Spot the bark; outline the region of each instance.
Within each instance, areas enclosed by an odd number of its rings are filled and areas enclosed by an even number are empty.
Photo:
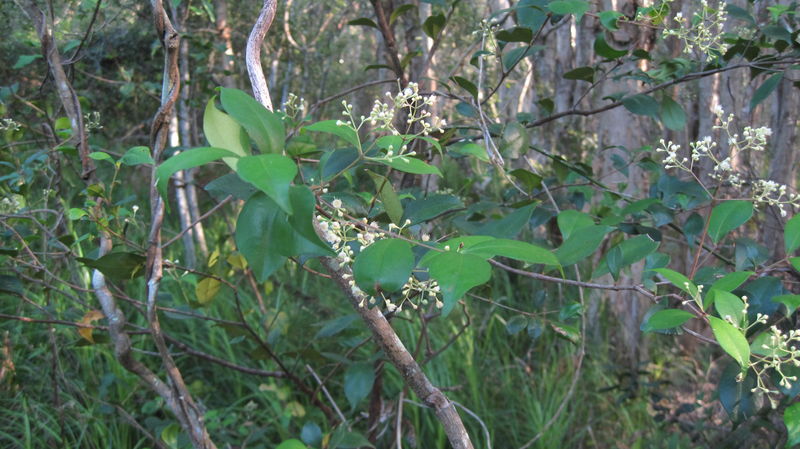
[[[73,143],[78,149],[81,163],[81,176],[83,180],[88,180],[92,175],[95,169],[94,163],[89,156],[90,151],[80,103],[77,95],[73,88],[65,71],[54,35],[54,19],[51,14],[53,10],[52,5],[47,4],[47,14],[32,0],[14,0],[17,4],[33,23],[40,41],[42,53],[49,66],[50,73],[54,80],[55,88],[65,112],[70,122],[72,133],[69,142]]]
[[[277,6],[277,0],[264,0],[261,11],[251,32],[248,39],[246,49],[246,62],[251,84],[255,98],[263,105],[272,111],[272,103],[268,88],[261,63],[261,47],[267,33],[275,17]]]
[[[215,25],[219,38],[224,46],[225,50],[220,60],[219,67],[220,71],[223,75],[221,79],[222,86],[228,88],[235,88],[235,83],[233,75],[234,69],[234,53],[232,41],[232,33],[230,25],[228,21],[228,9],[226,0],[214,0],[215,15],[216,17]]]

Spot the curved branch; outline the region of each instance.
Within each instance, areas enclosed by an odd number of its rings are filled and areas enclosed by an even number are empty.
[[[274,110],[269,92],[261,63],[261,47],[267,33],[275,17],[277,6],[277,0],[264,0],[263,6],[248,38],[245,54],[247,68],[254,96],[259,102],[270,110]]]

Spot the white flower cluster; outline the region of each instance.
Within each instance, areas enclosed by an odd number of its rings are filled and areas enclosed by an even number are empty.
[[[87,133],[93,131],[91,130],[96,130],[103,129],[100,119],[100,114],[98,111],[95,111],[84,114],[84,125]]]
[[[691,53],[696,48],[706,56],[708,62],[715,57],[714,53],[725,53],[730,46],[722,40],[725,22],[727,18],[725,3],[721,1],[717,9],[711,8],[706,0],[701,0],[701,5],[699,10],[691,19],[684,17],[682,13],[678,12],[673,19],[678,28],[666,28],[663,33],[663,37],[675,36],[684,42],[684,53]]]
[[[305,110],[305,102],[304,98],[300,97],[293,93],[289,93],[286,100],[282,106],[282,111],[286,116],[294,119]]]
[[[763,152],[766,148],[768,139],[773,132],[767,127],[755,128],[748,126],[743,129],[741,135],[733,130],[734,114],[725,114],[725,111],[718,105],[714,110],[718,123],[712,128],[724,131],[729,148],[728,157],[717,156],[718,145],[709,135],[698,141],[690,143],[690,156],[680,157],[681,146],[671,141],[667,142],[661,138],[657,152],[666,153],[663,162],[666,169],[675,168],[691,173],[695,163],[704,158],[710,159],[714,166],[710,177],[738,189],[751,188],[751,198],[755,203],[777,207],[783,217],[788,214],[787,207],[800,207],[800,195],[788,192],[788,187],[770,180],[757,179],[749,180],[734,168],[732,161],[738,154],[746,151]]]
[[[0,132],[7,131],[16,131],[20,129],[20,124],[10,118],[5,118],[0,121]]]
[[[0,202],[0,214],[14,214],[18,212],[23,208],[24,200],[22,196],[17,194],[13,194],[4,197]]]
[[[434,119],[431,113],[427,108],[434,103],[434,96],[424,96],[419,93],[419,87],[417,83],[411,82],[394,97],[389,91],[385,93],[390,100],[387,104],[376,98],[369,116],[356,117],[353,110],[353,105],[346,102],[342,102],[344,109],[342,113],[348,120],[338,120],[336,125],[350,127],[357,132],[367,123],[372,126],[378,131],[385,131],[394,135],[407,134],[411,132],[416,132],[415,136],[422,135],[426,136],[433,132],[440,131],[446,126],[446,121]],[[406,123],[408,128],[403,131],[397,129],[394,122],[398,111],[404,111],[407,115]],[[422,129],[414,131],[414,125],[418,125]]]
[[[402,289],[403,298],[399,307],[401,307],[407,301],[415,311],[420,305],[428,305],[430,300],[434,301],[437,308],[442,308],[445,304],[437,297],[440,293],[440,288],[437,281],[431,279],[424,281],[420,281],[412,275]]]
[[[386,238],[389,233],[401,234],[412,221],[406,220],[401,227],[394,224],[388,224],[388,232],[381,228],[377,222],[370,222],[365,218],[355,221],[346,219],[343,203],[340,199],[335,199],[330,203],[332,211],[331,218],[317,214],[317,220],[322,237],[329,243],[337,254],[336,258],[340,268],[351,265],[354,261],[355,249],[362,251],[377,241]],[[444,306],[439,298],[440,288],[437,282],[432,279],[421,281],[412,274],[401,289],[401,297],[393,300],[391,296],[380,292],[381,298],[388,312],[401,312],[405,304],[409,304],[412,309],[416,310],[421,305],[427,305],[432,302],[439,308]],[[378,301],[376,297],[368,295],[356,283],[351,274],[345,274],[352,295],[359,299],[360,307],[377,305]],[[422,241],[428,241],[430,237],[423,234]]]
[[[753,392],[760,391],[767,394],[771,393],[776,394],[780,392],[768,388],[763,378],[770,369],[779,375],[780,379],[778,382],[779,386],[788,389],[792,389],[792,383],[798,380],[797,376],[787,376],[783,371],[783,367],[791,365],[796,367],[800,367],[800,349],[797,348],[800,343],[800,330],[796,329],[791,330],[787,333],[782,331],[773,325],[770,329],[771,334],[766,342],[761,345],[763,357],[759,359],[751,365],[757,375],[758,381],[756,387],[752,389]]]

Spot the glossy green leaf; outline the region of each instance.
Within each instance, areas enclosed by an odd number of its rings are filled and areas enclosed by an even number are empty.
[[[353,26],[364,26],[371,27],[377,29],[379,29],[378,25],[372,20],[366,17],[362,17],[352,20],[348,21],[347,24]]]
[[[120,158],[119,162],[125,165],[132,166],[147,164],[155,164],[150,154],[150,148],[143,146],[135,146],[126,151],[126,153]]]
[[[757,409],[754,393],[751,391],[756,385],[756,377],[752,370],[748,370],[742,381],[739,376],[743,373],[741,367],[735,363],[729,363],[724,370],[720,378],[718,386],[718,393],[720,402],[732,421],[737,424],[754,415]]]
[[[238,175],[244,180],[252,184],[272,199],[288,214],[293,214],[289,197],[289,188],[298,171],[296,164],[290,158],[277,154],[264,154],[255,156],[246,156],[239,159],[236,170]]]
[[[601,23],[604,27],[610,31],[619,31],[617,21],[625,15],[616,11],[603,11],[599,13],[599,19]]]
[[[169,158],[158,166],[156,171],[157,187],[161,196],[166,200],[167,196],[170,177],[178,171],[201,166],[210,162],[218,160],[224,157],[237,157],[228,150],[212,147],[202,147],[183,151]]]
[[[446,23],[446,17],[442,14],[434,14],[425,19],[422,28],[426,35],[431,38],[435,39],[444,27]]]
[[[787,440],[786,447],[793,447],[800,444],[800,403],[795,403],[785,409],[783,419],[787,429]]]
[[[354,363],[349,366],[345,372],[344,383],[344,389],[345,395],[352,408],[356,407],[360,401],[364,399],[371,391],[375,378],[374,370],[372,365],[367,363]]]
[[[624,240],[615,246],[603,257],[592,275],[592,279],[598,277],[610,272],[616,280],[620,270],[646,257],[658,249],[660,243],[653,240],[649,235],[643,234]],[[613,263],[611,260],[610,255],[616,253],[617,259]]]
[[[660,274],[676,287],[693,296],[697,294],[698,292],[697,286],[684,275],[673,270],[665,268],[660,268],[651,270]]]
[[[558,0],[548,3],[548,9],[553,13],[559,15],[576,15],[576,22],[579,22],[585,13],[589,10],[589,6],[588,2],[581,0]]]
[[[576,232],[563,242],[563,243],[556,251],[556,255],[562,266],[568,266],[576,263],[584,259],[595,252],[605,238],[608,228],[604,226],[591,225],[586,227],[580,228],[580,232]]]
[[[586,66],[584,67],[579,67],[564,73],[563,77],[566,79],[575,80],[581,80],[586,81],[590,83],[594,82],[595,68]]]
[[[286,136],[283,122],[277,114],[268,110],[252,97],[244,92],[236,89],[221,88],[221,102],[227,113],[237,122],[244,127],[248,134],[262,153],[282,153]]]
[[[449,251],[439,253],[427,259],[426,264],[432,278],[438,281],[441,291],[442,299],[444,303],[443,314],[447,315],[454,307],[457,302],[470,288],[483,284],[491,278],[491,266],[484,258],[474,255],[456,252],[454,248]]]
[[[227,114],[219,110],[215,107],[216,95],[207,104],[204,111],[203,122],[203,131],[206,138],[211,146],[228,150],[240,157],[243,157],[251,154],[249,140],[242,126],[234,120]],[[233,157],[229,158],[223,158],[223,160],[231,169],[235,170],[238,158]]]
[[[487,258],[498,256],[506,257],[522,261],[533,264],[558,265],[559,261],[553,253],[543,248],[522,241],[507,239],[494,239],[482,241],[469,246],[465,245],[462,251],[465,254],[472,254]]]
[[[471,81],[465,78],[458,76],[454,76],[450,78],[452,80],[459,86],[468,92],[474,98],[478,98],[478,89],[476,85]]]
[[[384,209],[391,220],[397,225],[401,225],[404,211],[399,199],[389,179],[379,174],[367,170],[367,172],[372,179],[376,187],[378,198],[380,199]]]
[[[786,254],[789,255],[800,247],[800,214],[798,214],[789,219],[786,224],[784,230],[784,245]]]
[[[143,275],[145,265],[146,257],[135,253],[125,252],[117,252],[104,255],[98,259],[82,258],[76,258],[76,260],[91,268],[96,269],[108,277],[114,280],[129,280]]]
[[[568,239],[576,231],[583,228],[595,225],[593,218],[582,212],[575,210],[563,210],[557,217],[557,224],[564,239]]]
[[[750,102],[750,109],[752,110],[759,104],[765,100],[770,94],[776,90],[783,78],[784,72],[779,72],[766,79],[754,92]]]
[[[733,201],[726,201],[714,207],[709,220],[708,233],[714,243],[717,243],[730,232],[743,224],[751,218],[753,213],[753,206],[751,201],[735,200]]]
[[[556,334],[559,337],[567,340],[574,344],[579,344],[581,335],[579,328],[575,326],[559,322],[552,321],[549,323],[551,328]]]
[[[415,265],[414,255],[408,242],[398,239],[383,239],[373,243],[358,254],[353,265],[353,275],[358,286],[370,295],[377,295],[381,292],[391,293],[400,290],[408,280]]]
[[[275,448],[278,449],[307,449],[307,447],[302,441],[295,439],[291,439],[284,441]]]
[[[753,271],[738,271],[727,274],[713,283],[710,288],[709,291],[716,289],[731,292],[743,284],[747,279],[755,274]]]
[[[642,94],[638,94],[627,97],[622,100],[623,106],[629,111],[635,114],[653,117],[657,117],[660,107],[658,102],[650,96]]]
[[[800,295],[792,294],[788,294],[784,295],[780,295],[772,297],[772,301],[780,303],[786,306],[786,316],[788,317],[792,315],[800,306]]]
[[[670,130],[681,130],[685,128],[686,122],[686,114],[682,106],[666,95],[661,102],[659,112],[662,123]]]
[[[728,317],[738,324],[742,324],[742,319],[745,317],[744,302],[737,296],[729,292],[722,290],[712,290],[707,294],[712,296],[711,301],[714,305],[720,318],[727,320]]]
[[[724,350],[744,369],[749,366],[750,350],[749,344],[742,332],[728,322],[713,316],[708,316],[710,326],[716,339]]]
[[[441,176],[441,173],[438,168],[428,164],[417,158],[408,156],[399,156],[389,159],[380,159],[376,161],[403,172],[415,174],[431,174]]]
[[[603,58],[611,60],[617,59],[622,57],[628,54],[628,50],[622,50],[611,47],[605,39],[604,33],[599,33],[594,42],[594,50],[597,55]]]
[[[356,147],[360,147],[360,141],[357,133],[349,126],[345,124],[337,125],[337,120],[328,120],[326,121],[321,121],[305,127],[306,130],[316,132],[320,132],[334,135],[339,137],[346,142]]]
[[[457,196],[442,194],[432,194],[427,197],[409,201],[405,204],[404,208],[403,223],[406,219],[411,220],[411,225],[427,221],[452,211],[464,208],[463,202]]]
[[[651,332],[657,330],[662,330],[675,328],[680,326],[687,322],[690,319],[695,317],[693,314],[687,311],[679,309],[664,309],[658,311],[651,315],[643,327],[644,332]]]
[[[506,326],[506,332],[510,335],[515,335],[524,329],[528,326],[528,318],[522,315],[516,315],[507,321]]]

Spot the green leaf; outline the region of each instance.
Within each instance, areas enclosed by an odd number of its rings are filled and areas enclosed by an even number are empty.
[[[630,112],[635,114],[653,117],[657,117],[660,107],[658,102],[650,96],[642,94],[638,94],[627,97],[622,100],[623,106]]]
[[[271,200],[265,195],[256,193],[247,200],[238,218],[234,235],[237,247],[246,259],[257,280],[263,282],[286,262],[286,256],[277,252],[278,245],[275,239],[275,230],[285,222],[285,213]]]
[[[697,286],[684,275],[673,270],[665,268],[660,268],[651,270],[660,274],[676,287],[694,297],[698,292]]]
[[[403,215],[403,208],[397,195],[390,181],[385,177],[379,174],[367,170],[376,187],[378,198],[380,199],[384,209],[389,217],[395,224],[400,225]]]
[[[742,369],[746,369],[749,365],[750,349],[748,342],[742,332],[728,322],[713,316],[708,316],[709,322],[715,337],[721,346],[732,358],[738,362]]]
[[[354,363],[349,366],[345,372],[344,387],[345,395],[352,408],[356,407],[360,401],[364,399],[371,391],[375,378],[374,370],[371,364],[365,363]]]
[[[491,267],[485,259],[476,255],[464,254],[452,250],[436,254],[424,261],[426,266],[429,270],[431,277],[439,283],[444,304],[443,314],[447,315],[454,307],[457,301],[471,288],[483,284],[491,278]]]
[[[734,423],[739,423],[755,414],[757,408],[754,394],[751,390],[756,386],[756,376],[752,370],[748,370],[742,381],[739,376],[742,374],[742,368],[735,363],[728,363],[719,379],[718,392],[720,402]]]
[[[204,306],[210,304],[221,288],[221,283],[219,280],[212,278],[204,278],[198,282],[195,288],[195,293],[198,303]]]
[[[594,50],[597,55],[607,59],[612,60],[620,58],[628,54],[628,50],[622,50],[616,49],[610,46],[605,39],[604,34],[600,33],[596,38],[594,44]]]
[[[725,319],[729,317],[736,323],[741,325],[742,321],[745,316],[744,303],[739,297],[729,292],[722,290],[712,290],[707,294],[712,296],[711,302],[713,303],[721,319]]]
[[[742,285],[749,277],[754,275],[755,273],[751,271],[738,271],[727,274],[713,283],[710,288],[709,291],[717,289],[730,292]]]
[[[357,26],[363,26],[372,27],[376,29],[379,29],[378,25],[372,20],[366,17],[362,17],[347,22],[348,25]]]
[[[605,226],[601,226],[594,225],[581,228],[580,232],[575,233],[565,240],[555,253],[562,266],[567,266],[572,265],[584,259],[596,251],[604,239],[609,229]]]
[[[686,115],[682,106],[669,97],[665,96],[661,103],[659,113],[662,122],[669,130],[680,130],[684,129],[686,122]]]
[[[362,434],[348,430],[347,426],[339,426],[332,434],[327,449],[352,449],[375,448]]]
[[[403,4],[394,9],[390,16],[389,23],[391,25],[403,14],[414,9],[416,9],[416,5],[412,4]]]
[[[753,206],[750,201],[738,200],[726,201],[718,205],[713,209],[709,220],[708,233],[714,243],[717,243],[731,231],[740,226],[750,219],[753,213]]]
[[[110,161],[113,165],[115,162],[112,156],[107,153],[100,151],[96,152],[91,152],[88,156],[92,159],[98,161],[104,161],[102,160]]]
[[[228,150],[240,157],[246,156],[250,154],[250,143],[244,128],[229,116],[215,107],[216,95],[208,101],[205,109],[203,119],[203,131],[206,138],[211,146]],[[233,157],[222,159],[231,169],[235,170],[238,158]]]
[[[615,279],[617,278],[620,270],[646,257],[655,251],[659,246],[659,242],[654,241],[649,235],[638,235],[632,238],[624,240],[615,246],[601,259],[599,264],[591,278],[596,278],[610,272]],[[617,258],[613,263],[609,256]]]
[[[800,403],[796,403],[786,408],[783,418],[787,429],[787,442],[786,447],[789,448],[800,444]]]
[[[146,257],[135,253],[125,252],[117,252],[104,255],[98,259],[82,258],[76,258],[76,260],[91,268],[96,269],[108,277],[114,280],[129,280],[144,274],[144,269]]]
[[[23,295],[23,287],[21,282],[19,278],[14,276],[6,275],[0,275],[0,293],[4,293],[16,295],[21,296]]]
[[[554,254],[547,250],[529,243],[515,240],[505,239],[493,239],[481,241],[469,246],[464,246],[462,253],[467,254],[473,254],[487,259],[497,256],[507,257],[533,264],[542,264],[555,266],[559,265],[559,261]]]
[[[414,255],[408,242],[398,239],[384,239],[375,242],[361,251],[356,258],[353,267],[353,275],[358,286],[370,295],[377,295],[381,292],[391,293],[400,290],[408,280],[415,265]]]
[[[236,170],[238,175],[244,180],[252,184],[272,199],[288,214],[293,213],[289,199],[289,188],[298,171],[296,164],[290,158],[277,154],[264,154],[256,156],[246,156],[239,159]]]
[[[228,150],[212,147],[201,147],[183,151],[174,155],[159,165],[156,171],[157,186],[160,194],[166,202],[170,177],[178,171],[196,167],[218,160],[224,157],[237,157]]]
[[[505,70],[509,71],[524,58],[534,55],[544,49],[546,47],[539,45],[534,45],[530,46],[526,45],[521,47],[515,48],[508,51],[504,51],[502,55],[502,63]]]
[[[548,4],[548,9],[553,13],[559,15],[569,15],[571,14],[576,16],[576,22],[579,22],[584,14],[589,10],[589,5],[586,1],[580,0],[557,0]]]
[[[564,210],[557,216],[557,224],[564,239],[568,239],[576,231],[583,228],[595,225],[593,218],[582,212],[575,210]]]
[[[244,256],[259,282],[263,282],[285,263],[286,258],[303,255],[310,256],[330,256],[334,253],[316,237],[314,240],[309,239],[312,231],[310,220],[314,210],[313,195],[306,186],[293,186],[290,190],[290,197],[294,214],[290,217],[273,200],[258,191],[247,200],[238,218],[235,231],[235,241],[238,249]]]
[[[120,158],[119,162],[125,165],[132,166],[147,164],[155,164],[150,154],[149,148],[144,146],[135,146],[126,151],[126,153]]]
[[[522,315],[517,315],[508,320],[506,324],[506,332],[510,335],[514,335],[518,333],[527,327],[528,323],[528,318]]]
[[[473,98],[477,98],[479,93],[477,87],[474,83],[467,79],[459,76],[454,76],[450,78],[452,80],[461,87],[465,90],[470,93]]]
[[[772,297],[771,300],[785,305],[787,310],[786,313],[787,318],[791,316],[800,306],[800,295],[790,294],[780,295]]]
[[[284,441],[275,448],[278,449],[307,449],[307,447],[302,441],[295,439],[291,439]]]
[[[756,106],[767,98],[779,85],[785,73],[781,72],[773,75],[768,78],[758,87],[754,93],[750,103],[750,109],[753,110]]]
[[[599,19],[602,25],[607,29],[611,31],[618,31],[619,29],[617,23],[620,18],[625,15],[616,11],[604,11],[599,13]]]
[[[356,131],[346,124],[338,125],[336,120],[330,120],[326,121],[321,121],[305,127],[306,130],[316,132],[321,132],[338,136],[346,142],[349,143],[355,147],[360,147],[360,140]]]
[[[478,145],[472,142],[459,142],[448,147],[448,150],[453,153],[464,155],[469,155],[474,157],[480,160],[485,162],[489,162],[488,156],[484,147]]]
[[[564,73],[563,78],[573,80],[581,80],[586,81],[590,83],[594,82],[595,69],[593,67],[585,66],[583,67],[579,67]]]
[[[518,122],[510,122],[505,127],[503,131],[501,150],[503,154],[507,154],[512,158],[517,158],[524,154],[528,151],[528,147],[530,143],[530,137],[525,126]]]
[[[788,255],[795,251],[800,245],[800,214],[799,214],[792,217],[786,224],[784,230],[784,241],[786,254]]]
[[[437,14],[429,16],[424,22],[423,25],[423,30],[428,37],[432,38],[436,38],[441,30],[443,29],[446,23],[446,17],[442,14]]]
[[[403,223],[407,219],[411,221],[411,225],[418,224],[433,219],[453,210],[465,208],[463,202],[458,198],[452,195],[438,194],[433,194],[428,197],[409,201],[404,205],[404,214],[402,218]]]
[[[559,322],[552,321],[548,324],[550,324],[551,329],[555,332],[558,337],[565,339],[576,345],[580,342],[580,330],[575,326],[574,326]]]
[[[88,212],[82,209],[78,208],[70,208],[67,215],[69,220],[73,221],[78,220],[84,217],[84,216],[88,216]]]
[[[656,312],[651,316],[643,327],[644,332],[651,332],[657,330],[673,329],[682,325],[690,319],[695,317],[693,314],[687,311],[679,309],[664,309]]]
[[[262,153],[282,153],[286,136],[283,122],[277,114],[268,110],[251,96],[240,90],[225,88],[221,88],[221,102],[227,113],[237,122],[244,127],[248,134]]]
[[[20,55],[15,63],[12,67],[14,70],[22,68],[43,57],[41,54],[34,54],[30,55]]]
[[[389,159],[377,159],[376,161],[400,171],[415,174],[431,174],[441,176],[439,169],[422,161],[423,160],[408,156],[397,156]]]

